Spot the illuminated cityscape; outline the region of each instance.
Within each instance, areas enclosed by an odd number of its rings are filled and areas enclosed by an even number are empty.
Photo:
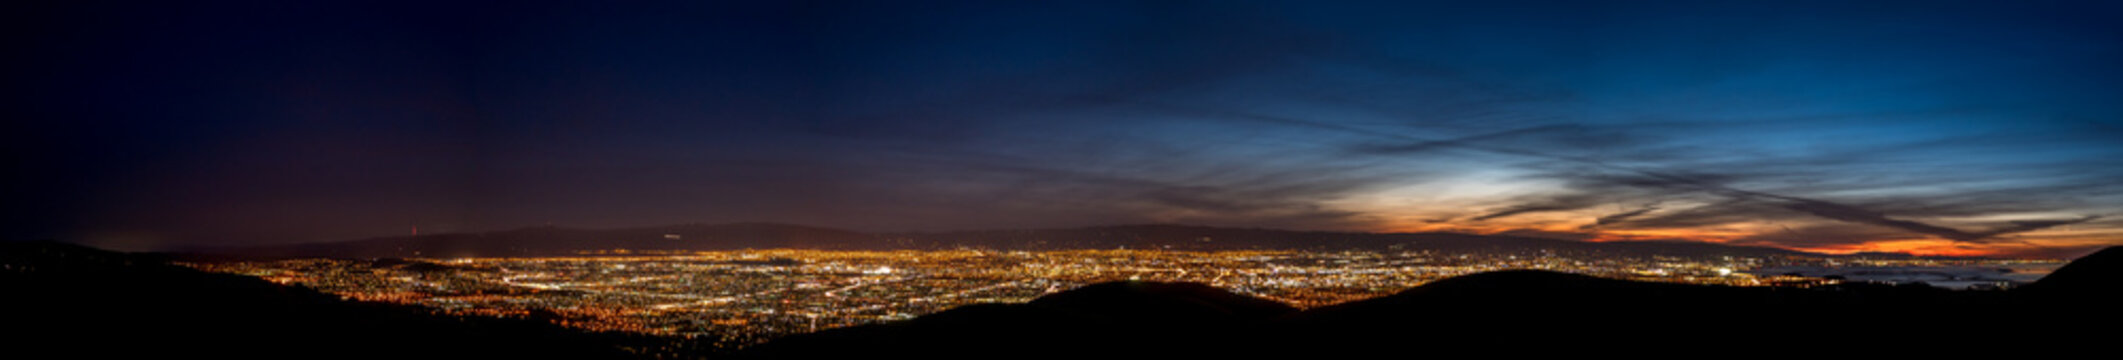
[[[2123,62],[2123,1],[1140,1],[95,1],[30,1],[10,8],[7,91],[5,226],[0,226],[0,286],[13,358],[138,359],[1284,359],[1634,357],[1655,354],[1797,358],[1827,355],[1941,357],[1994,352],[2029,358],[2083,357],[2116,338],[2123,286]]]
[[[1632,280],[1740,286],[1813,286],[1836,283],[1845,277],[1818,275],[1843,269],[1870,274],[1948,274],[1963,287],[1997,288],[2032,279],[2061,264],[2055,261],[2003,260],[1874,259],[1815,257],[1638,257],[1542,252],[1511,254],[1498,253],[1233,251],[1201,252],[1143,250],[1001,251],[830,251],[781,249],[679,253],[614,250],[573,257],[349,260],[316,259],[188,264],[204,270],[257,276],[280,284],[297,284],[356,300],[420,305],[454,314],[546,318],[562,325],[596,331],[620,331],[701,339],[717,348],[739,348],[787,335],[833,328],[911,318],[969,304],[1018,302],[1092,283],[1122,280],[1195,282],[1306,308],[1382,296],[1446,277],[1508,269],[1540,269]],[[1869,281],[1894,281],[1876,276]]]

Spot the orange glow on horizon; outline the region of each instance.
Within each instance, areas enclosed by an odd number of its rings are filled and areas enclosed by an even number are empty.
[[[1899,253],[1926,256],[1979,256],[1996,255],[2004,252],[1999,249],[1974,248],[1966,244],[1944,239],[1925,239],[1923,240],[1896,240],[1865,242],[1860,244],[1806,248],[1791,248],[1797,250],[1834,254],[1846,254],[1864,252]]]
[[[1496,225],[1476,226],[1448,223],[1421,223],[1388,227],[1375,231],[1389,233],[1447,232],[1489,235],[1507,235],[1513,231],[1538,231],[1564,234],[1577,233],[1589,236],[1582,241],[1595,242],[1645,241],[1690,241],[1725,244],[1770,230],[1753,228],[1725,227],[1714,229],[1644,229],[1583,231],[1580,224],[1553,224],[1529,226],[1508,226]],[[2013,253],[2011,246],[1981,245],[1936,238],[1912,239],[1868,240],[1853,244],[1803,247],[1772,244],[1737,244],[1741,245],[1771,247],[1816,253],[1840,255],[1865,252],[1882,253],[1898,253],[1922,256],[1995,256]]]

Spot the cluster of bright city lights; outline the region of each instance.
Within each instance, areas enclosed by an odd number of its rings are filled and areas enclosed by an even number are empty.
[[[1146,250],[1092,250],[1035,252],[750,250],[746,251],[655,253],[616,251],[574,257],[347,260],[317,259],[189,264],[206,270],[257,276],[282,284],[298,284],[356,300],[422,305],[456,314],[545,318],[564,325],[598,331],[623,331],[703,339],[720,349],[740,347],[795,333],[903,319],[975,303],[1015,303],[1093,283],[1124,280],[1196,282],[1305,308],[1382,296],[1446,277],[1509,269],[1539,269],[1635,280],[1742,286],[1814,286],[1836,282],[1835,278],[1758,271],[1768,269],[1899,268],[1957,268],[2054,267],[2055,263],[1994,260],[1861,260],[1801,257],[1628,257],[1554,253],[1478,254],[1258,251],[1185,252]]]

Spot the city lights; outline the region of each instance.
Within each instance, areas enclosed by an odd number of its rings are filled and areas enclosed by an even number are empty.
[[[1442,278],[1497,270],[1538,269],[1634,280],[1741,286],[1811,286],[1835,283],[1837,279],[1749,272],[1762,269],[1841,267],[2005,266],[2028,262],[2003,260],[1888,260],[1837,258],[1639,257],[1548,252],[1502,253],[1232,251],[1200,252],[1142,250],[1004,251],[830,251],[772,250],[701,252],[608,251],[580,257],[350,260],[316,259],[190,264],[206,270],[257,276],[280,284],[298,284],[356,300],[420,305],[454,314],[546,318],[558,324],[595,331],[622,331],[705,339],[719,347],[737,348],[792,334],[914,317],[975,303],[1015,303],[1093,283],[1124,280],[1196,282],[1305,308],[1382,296]]]

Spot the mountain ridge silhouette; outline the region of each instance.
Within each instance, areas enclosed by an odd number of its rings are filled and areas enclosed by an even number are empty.
[[[1382,297],[1275,315],[1181,320],[1151,316],[1108,318],[1001,316],[985,319],[951,311],[906,321],[829,330],[779,339],[741,352],[742,358],[826,358],[846,356],[905,356],[929,358],[1091,358],[1127,354],[1193,358],[1272,359],[1327,357],[1376,357],[1380,354],[1406,354],[1417,343],[1422,354],[1446,356],[1529,356],[1727,354],[1737,351],[1754,354],[1809,355],[1823,349],[1796,344],[1840,344],[1862,354],[1929,355],[1967,355],[1954,346],[1932,348],[1902,346],[1978,336],[2003,344],[2062,344],[2014,349],[2039,353],[2083,346],[2099,348],[2111,334],[2100,330],[2071,332],[2082,321],[2115,320],[2117,302],[2059,301],[2050,293],[2076,294],[2112,288],[2123,276],[2115,268],[2121,246],[2072,263],[2074,277],[2045,286],[2013,291],[1951,291],[1923,285],[1848,284],[1813,288],[1740,287],[1642,282],[1538,270],[1516,270],[1478,273],[1440,280]],[[1222,294],[1206,297],[1246,297],[1198,284],[1128,282],[1095,284],[1038,298],[1028,303],[974,305],[987,313],[1067,313],[1067,303],[1139,304],[1184,302],[1186,296],[1158,299],[1164,292],[1112,292],[1117,288],[1206,288]],[[998,341],[982,329],[1011,328],[1009,341]],[[1061,349],[1026,354],[1022,349]]]
[[[1813,288],[1756,288],[1637,282],[1535,270],[1487,272],[1440,280],[1383,297],[1305,310],[1201,284],[1128,281],[1092,284],[1016,304],[973,304],[906,320],[790,336],[730,354],[696,349],[686,355],[742,358],[818,358],[834,356],[960,358],[1274,358],[1405,354],[1417,343],[1422,354],[1436,356],[1635,354],[1720,354],[1736,352],[1805,356],[1818,349],[1801,344],[1842,344],[1870,354],[1954,355],[1959,347],[1903,347],[1978,336],[1986,343],[2042,345],[2010,348],[2035,355],[2100,347],[2114,334],[2102,329],[2118,319],[2114,296],[2123,247],[2113,247],[2075,261],[2035,284],[2009,291],[1949,291],[1926,286],[1854,284]],[[91,357],[206,356],[225,358],[379,358],[421,354],[425,357],[642,358],[629,350],[672,344],[615,334],[590,334],[533,320],[440,316],[414,307],[352,302],[301,287],[280,285],[241,275],[206,273],[172,265],[157,256],[109,252],[65,243],[0,243],[0,280],[11,291],[3,307],[28,313],[10,324],[29,330],[15,351]]]
[[[628,334],[583,332],[536,319],[448,316],[415,306],[357,302],[302,287],[276,284],[250,276],[204,272],[170,264],[155,256],[120,253],[55,242],[0,242],[0,287],[8,290],[0,299],[0,308],[13,312],[7,322],[12,332],[7,350],[17,354],[76,358],[363,359],[421,357],[624,359],[635,358],[624,347],[654,346],[667,341]]]

